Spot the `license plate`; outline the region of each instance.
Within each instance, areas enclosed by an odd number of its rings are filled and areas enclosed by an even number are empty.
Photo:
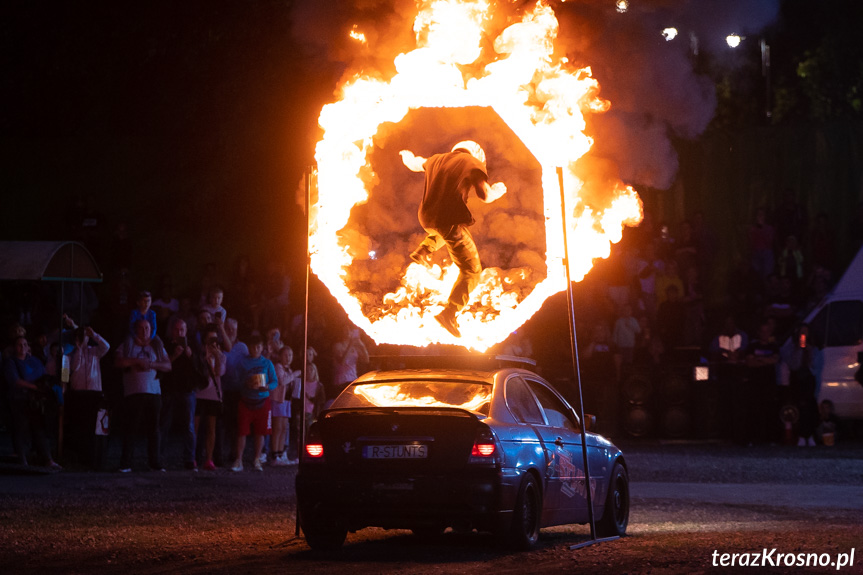
[[[422,459],[427,458],[428,445],[372,445],[363,447],[363,458],[368,459]]]

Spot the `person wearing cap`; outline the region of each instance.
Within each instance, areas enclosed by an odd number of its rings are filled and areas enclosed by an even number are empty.
[[[432,255],[445,245],[451,259],[459,269],[459,274],[449,296],[447,305],[435,318],[446,330],[456,337],[460,337],[455,315],[466,306],[471,292],[478,282],[482,268],[477,248],[469,229],[475,221],[467,205],[468,196],[473,192],[483,202],[492,203],[507,192],[503,183],[489,184],[484,150],[475,142],[467,140],[456,143],[450,152],[434,155],[426,159],[405,150],[400,152],[404,164],[414,172],[425,172],[425,186],[418,212],[419,221],[427,234],[419,246],[409,257],[415,262],[430,268]]]

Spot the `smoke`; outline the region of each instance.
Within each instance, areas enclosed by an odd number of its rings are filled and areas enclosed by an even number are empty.
[[[375,137],[375,148],[368,159],[375,173],[366,173],[365,184],[370,193],[368,202],[354,208],[348,225],[340,232],[342,245],[350,246],[353,263],[348,281],[353,293],[371,290],[386,293],[396,289],[408,263],[407,257],[419,244],[425,235],[417,220],[417,210],[422,192],[424,175],[412,172],[404,166],[398,154],[399,150],[409,150],[424,158],[448,150],[458,141],[468,139],[480,142],[488,158],[487,167],[491,182],[504,181],[507,186],[507,195],[492,204],[484,204],[472,196],[468,206],[476,221],[471,230],[479,245],[483,267],[510,270],[525,268],[524,284],[535,283],[545,277],[545,231],[540,165],[510,129],[489,107],[465,108],[418,109],[410,112],[398,125],[383,124]]]
[[[585,162],[602,157],[618,167],[617,177],[632,185],[668,189],[673,183],[678,167],[678,158],[672,142],[673,138],[692,139],[703,133],[713,116],[717,104],[712,80],[695,72],[696,53],[709,53],[714,60],[721,60],[731,52],[724,40],[728,34],[753,35],[775,20],[778,14],[779,0],[753,2],[746,0],[630,0],[627,12],[621,13],[614,8],[614,2],[592,0],[562,4],[557,12],[561,30],[558,42],[575,66],[590,66],[601,87],[601,96],[613,103],[608,113],[590,116],[589,132],[595,137],[595,144]],[[668,27],[677,28],[678,36],[667,42],[661,32]]]

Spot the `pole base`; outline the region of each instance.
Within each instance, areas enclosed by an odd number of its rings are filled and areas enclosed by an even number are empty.
[[[577,544],[573,545],[569,547],[570,550],[574,550],[586,547],[594,544],[612,541],[616,540],[621,538],[618,536],[614,536],[612,537],[603,538],[597,539],[593,539]]]

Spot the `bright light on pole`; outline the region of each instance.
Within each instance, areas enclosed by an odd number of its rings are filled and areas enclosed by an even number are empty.
[[[629,4],[628,0],[617,0],[615,4],[617,12],[621,13],[625,13],[628,10]]]
[[[666,41],[670,41],[677,37],[678,33],[677,29],[673,27],[668,27],[670,28],[666,28],[662,31],[662,35]]]
[[[737,34],[731,34],[726,37],[726,41],[729,47],[733,48],[737,48],[740,44],[743,38]]]

